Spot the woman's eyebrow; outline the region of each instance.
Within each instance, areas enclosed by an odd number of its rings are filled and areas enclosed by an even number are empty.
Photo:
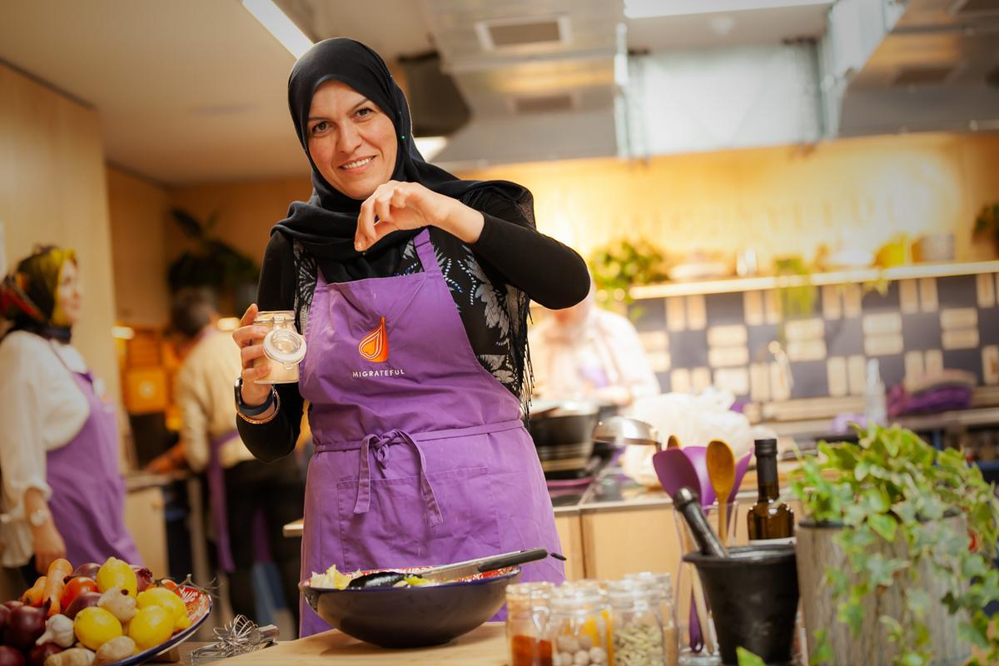
[[[351,112],[355,111],[360,107],[366,104],[370,103],[370,99],[365,98],[359,102],[351,108]],[[310,116],[307,121],[310,122],[316,120],[325,120],[329,119],[325,116]]]

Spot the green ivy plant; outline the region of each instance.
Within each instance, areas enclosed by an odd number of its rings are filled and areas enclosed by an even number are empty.
[[[904,616],[878,618],[901,649],[895,662],[897,666],[929,665],[932,655],[926,618],[929,605],[942,602],[951,614],[962,614],[960,635],[987,654],[985,664],[999,664],[999,616],[991,621],[983,611],[987,603],[999,599],[999,572],[991,564],[999,537],[999,503],[993,486],[985,482],[977,466],[967,463],[957,449],[936,450],[906,428],[872,426],[869,430],[858,429],[859,443],[819,444],[820,456],[803,458],[801,467],[792,475],[791,492],[802,502],[806,515],[817,522],[838,523],[844,526],[836,538],[846,555],[851,571],[828,570],[824,573],[838,604],[838,621],[848,624],[855,635],[860,631],[869,600],[891,586],[898,586],[903,600]],[[934,599],[916,584],[919,566],[925,562],[944,580],[948,591],[942,599]],[[881,540],[891,544],[901,537],[907,546],[907,557],[886,557],[871,550]],[[811,664],[831,663],[831,655],[820,631],[817,649],[811,654]],[[968,533],[957,533],[944,518],[958,512],[964,515]]]

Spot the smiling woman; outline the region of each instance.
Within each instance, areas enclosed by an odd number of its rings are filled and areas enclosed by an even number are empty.
[[[289,102],[299,139],[312,166],[313,194],[309,201],[292,203],[288,217],[275,226],[264,259],[258,297],[260,308],[292,311],[308,342],[298,384],[268,385],[261,341],[266,331],[252,325],[258,307],[251,305],[234,337],[242,349],[243,367],[237,395],[240,436],[257,458],[271,461],[293,451],[305,399],[310,403],[309,419],[315,444],[306,490],[302,578],[335,565],[344,571],[443,564],[532,547],[559,552],[552,507],[532,440],[522,424],[531,389],[526,336],[529,299],[553,308],[569,307],[584,298],[590,286],[584,262],[573,250],[536,231],[531,193],[506,181],[463,181],[425,161],[414,144],[407,102],[379,55],[356,41],[339,38],[318,43],[296,63],[289,81]],[[558,560],[528,564],[523,579],[559,581],[565,576]],[[302,607],[302,636],[329,627],[306,605]]]

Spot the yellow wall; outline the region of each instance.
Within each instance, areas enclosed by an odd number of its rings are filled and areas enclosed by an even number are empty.
[[[646,161],[603,159],[512,165],[459,174],[463,177],[508,179],[521,183],[533,190],[539,228],[576,248],[587,257],[595,247],[622,236],[650,238],[677,255],[698,250],[732,254],[741,247],[754,246],[764,267],[772,256],[797,253],[811,259],[819,243],[873,250],[896,233],[954,233],[958,260],[971,260],[992,257],[992,244],[972,241],[970,229],[980,205],[999,198],[999,135],[924,134],[843,140],[823,143],[809,153],[790,146],[656,157]],[[219,233],[252,256],[261,257],[271,226],[285,215],[289,202],[307,197],[311,187],[307,176],[271,181],[203,185],[173,190],[170,200],[203,219],[215,210],[220,213]],[[184,242],[174,230],[168,232],[169,256],[175,256]]]
[[[118,320],[133,325],[160,327],[166,324],[169,306],[166,273],[167,264],[164,246],[169,213],[169,197],[167,189],[110,166],[107,170],[109,206],[112,237],[114,284]]]
[[[519,182],[534,191],[538,226],[588,256],[595,247],[622,236],[650,238],[669,252],[684,253],[699,250],[715,250],[732,253],[742,247],[755,247],[763,263],[775,255],[797,253],[811,259],[819,243],[874,249],[895,233],[953,232],[959,260],[990,257],[993,250],[988,243],[972,243],[971,229],[975,215],[984,203],[999,200],[999,135],[928,134],[843,140],[825,143],[806,154],[794,146],[657,157],[646,162],[605,159],[499,167],[461,174],[470,178],[502,178]]]
[[[81,352],[94,372],[101,377],[116,398],[120,395],[118,371],[111,331],[115,314],[106,174],[97,113],[47,88],[0,63],[0,220],[5,226],[6,243],[3,252],[8,268],[17,260],[29,254],[36,243],[47,243],[76,248],[84,288],[84,310],[82,320],[74,329],[74,344]]]

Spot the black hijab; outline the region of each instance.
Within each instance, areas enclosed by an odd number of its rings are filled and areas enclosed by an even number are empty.
[[[475,194],[489,192],[516,202],[528,192],[522,186],[503,181],[462,181],[446,171],[426,162],[417,150],[411,131],[412,124],[406,99],[381,57],[370,48],[352,39],[336,38],[318,42],[297,61],[290,75],[288,87],[289,106],[298,136],[312,168],[313,193],[308,202],[295,202],[290,206],[288,216],[272,229],[272,233],[280,233],[300,243],[305,250],[317,258],[327,280],[336,281],[360,279],[382,275],[398,265],[405,245],[419,230],[398,231],[388,235],[362,254],[354,250],[354,238],[361,201],[353,199],[333,188],[324,178],[309,155],[307,121],[314,93],[324,81],[336,80],[346,84],[370,100],[391,118],[396,130],[398,149],[392,180],[417,182],[435,192],[467,202]],[[344,274],[330,276],[331,271]]]

